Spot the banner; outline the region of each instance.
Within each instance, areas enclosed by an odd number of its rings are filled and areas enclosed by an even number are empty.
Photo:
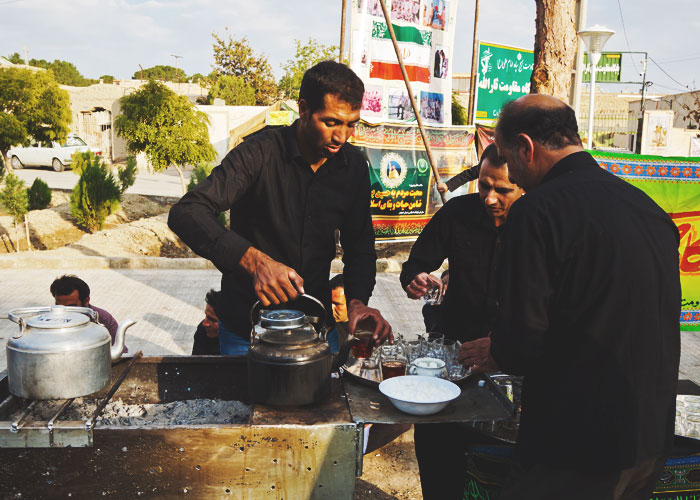
[[[371,124],[361,120],[351,141],[365,153],[369,162],[371,189],[371,209],[376,241],[415,240],[433,214],[441,205],[441,200],[434,185],[434,179],[418,127],[414,125],[392,124]],[[443,182],[476,163],[474,127],[427,127],[426,133],[431,145],[434,159]]]
[[[592,153],[601,167],[626,180],[646,193],[663,209],[668,213],[677,226],[681,237],[679,252],[679,262],[682,291],[681,316],[681,329],[687,331],[700,331],[700,159],[616,154],[596,151]]]
[[[484,42],[479,42],[477,82],[476,84],[475,123],[494,124],[502,107],[506,103],[530,92],[530,79],[534,63],[534,51]]]
[[[454,29],[457,6],[457,0],[385,0],[404,65],[423,119],[427,123],[451,125],[451,100]],[[379,0],[353,0],[351,25],[350,66],[365,83],[365,93],[361,113],[363,119],[373,122],[393,121],[398,122],[414,122],[416,118],[414,114],[382,9]]]
[[[596,67],[596,82],[621,82],[621,73],[622,53],[602,53],[599,61]],[[584,71],[582,75],[582,82],[590,84],[591,66],[588,60],[588,53],[584,52]]]

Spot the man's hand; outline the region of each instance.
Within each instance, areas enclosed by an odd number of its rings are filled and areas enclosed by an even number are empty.
[[[448,192],[449,190],[447,184],[442,182],[438,182],[437,185],[437,190],[442,194],[444,194]]]
[[[350,335],[354,335],[355,330],[358,326],[374,332],[372,338],[375,346],[388,339],[393,344],[393,333],[391,327],[378,310],[367,306],[358,299],[352,299],[348,305],[349,331]]]
[[[442,292],[443,285],[442,280],[428,273],[424,272],[417,275],[405,289],[408,297],[412,299],[421,299],[430,289],[438,287]]]
[[[490,354],[490,349],[491,341],[490,336],[469,342],[465,342],[460,346],[458,354],[458,359],[466,369],[471,368],[472,373],[490,373],[499,371],[499,367]]]
[[[293,269],[271,258],[253,247],[250,247],[239,261],[239,265],[253,277],[254,291],[264,306],[289,302],[304,293],[303,285],[304,281]]]

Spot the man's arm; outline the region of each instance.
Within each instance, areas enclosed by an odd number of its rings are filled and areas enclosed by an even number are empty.
[[[471,167],[454,176],[444,183],[439,182],[437,187],[439,192],[444,193],[448,191],[454,191],[468,182],[478,179],[480,171],[480,164]]]
[[[214,168],[210,176],[199,184],[194,190],[184,195],[170,210],[168,225],[195,253],[211,261],[221,272],[229,272],[239,267],[252,275],[256,294],[265,307],[295,299],[303,290],[303,279],[292,269],[276,261],[252,246],[248,240],[221,225],[217,219],[218,214],[228,209],[258,181],[266,155],[258,141],[250,141],[241,144],[229,153],[220,165]]]
[[[525,206],[515,204],[510,211],[503,240],[503,247],[499,270],[499,306],[491,340],[490,355],[498,366],[505,372],[518,375],[525,374],[531,367],[540,365],[544,362],[543,358],[545,339],[550,319],[548,313],[553,293],[551,266],[555,265],[552,249],[551,237],[552,232],[541,216],[537,216],[533,211],[520,210]]]
[[[358,324],[367,323],[367,328],[373,328],[375,343],[379,343],[387,339],[393,340],[391,327],[378,310],[367,306],[370,297],[376,282],[376,256],[374,234],[370,209],[370,191],[369,172],[363,162],[363,173],[353,206],[340,229],[340,242],[343,249],[344,277],[345,292],[348,308],[349,332],[353,335]]]
[[[443,207],[434,215],[422,231],[412,248],[408,259],[402,266],[400,277],[401,286],[406,292],[408,297],[414,299],[420,298],[433,286],[442,287],[442,281],[429,274],[440,267],[447,256],[447,250],[450,230],[445,211]]]

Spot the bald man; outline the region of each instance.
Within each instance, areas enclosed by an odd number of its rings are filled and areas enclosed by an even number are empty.
[[[674,434],[675,400],[680,350],[679,325],[681,299],[678,260],[679,233],[668,215],[640,190],[600,168],[595,160],[582,148],[574,111],[553,97],[531,94],[503,106],[496,129],[496,142],[500,153],[506,158],[512,179],[528,193],[511,209],[505,231],[499,279],[499,307],[486,360],[472,359],[469,352],[461,352],[466,364],[476,364],[476,371],[500,370],[524,376],[521,419],[517,448],[520,464],[511,473],[500,499],[649,499],[671,448]]]

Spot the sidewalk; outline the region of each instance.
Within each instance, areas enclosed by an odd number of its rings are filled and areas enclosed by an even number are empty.
[[[129,318],[138,322],[127,331],[126,342],[131,354],[141,349],[146,356],[159,355],[181,355],[190,353],[196,326],[203,319],[204,295],[209,288],[220,289],[220,274],[217,270],[167,269],[92,269],[63,267],[59,269],[3,269],[0,273],[0,318],[6,318],[7,311],[21,307],[47,306],[54,303],[49,291],[50,282],[60,275],[70,273],[78,275],[88,283],[91,289],[91,303],[108,311],[119,321]],[[381,310],[396,332],[412,337],[424,330],[421,312],[422,302],[407,299],[399,284],[397,273],[378,273],[376,286],[370,305]],[[9,337],[17,332],[18,326],[6,319],[0,319],[0,344],[4,347]],[[0,371],[6,369],[6,352],[4,348],[0,350]]]

